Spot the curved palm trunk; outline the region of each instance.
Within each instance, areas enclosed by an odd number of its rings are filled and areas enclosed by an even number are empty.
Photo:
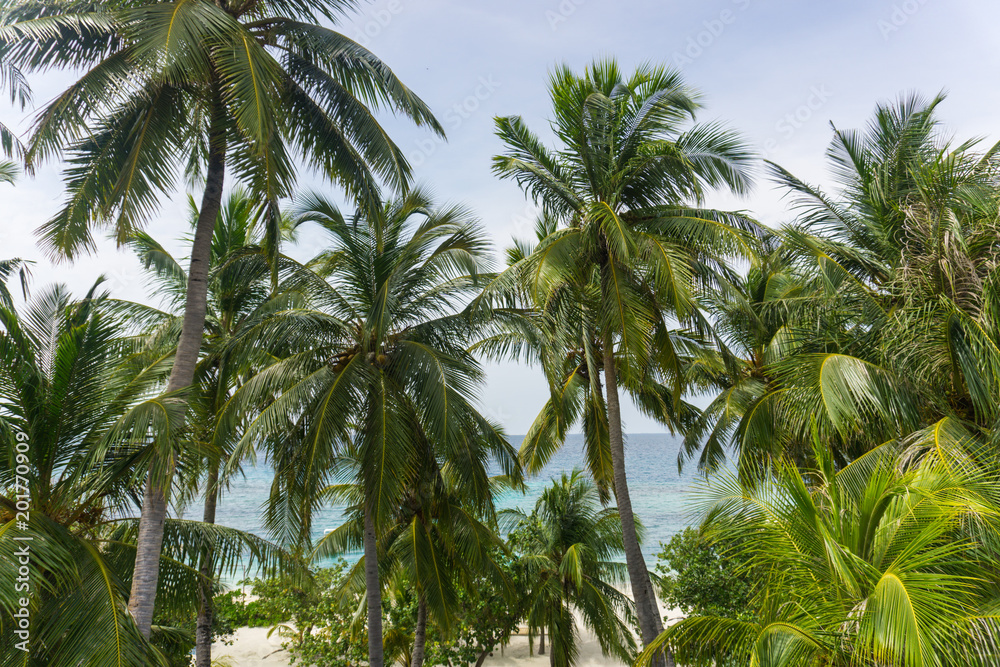
[[[368,623],[369,667],[384,667],[383,642],[381,606],[381,591],[379,577],[376,536],[373,519],[370,508],[366,506],[364,512],[364,546],[366,589]]]
[[[624,443],[621,421],[620,401],[617,380],[617,369],[610,341],[605,344],[603,361],[607,399],[609,434],[617,507],[621,518],[625,556],[643,643],[647,646],[663,631],[655,596],[638,539],[625,468]]]
[[[418,610],[417,619],[414,636],[414,643],[411,660],[411,667],[422,667],[424,661],[425,655],[427,620],[427,608],[426,597],[421,593],[418,600]]]
[[[212,601],[212,581],[214,581],[213,560],[213,550],[209,547],[203,556],[200,572],[202,582],[199,591],[199,607],[196,628],[196,667],[211,667],[212,626],[214,611]],[[207,484],[203,521],[210,524],[215,524],[218,493],[218,481],[219,471],[217,461],[210,466]]]
[[[213,115],[205,190],[193,240],[182,329],[166,391],[168,393],[185,389],[192,384],[202,342],[207,304],[208,274],[212,239],[216,220],[221,206],[225,174],[225,140],[224,113],[220,100]],[[149,639],[159,576],[159,564],[167,506],[167,492],[172,481],[173,465],[170,461],[154,461],[150,466],[147,476],[137,541],[135,566],[128,608],[143,636]]]

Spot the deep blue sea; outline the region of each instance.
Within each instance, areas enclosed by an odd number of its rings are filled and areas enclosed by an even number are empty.
[[[678,473],[677,462],[680,438],[667,434],[632,434],[627,437],[626,462],[633,508],[645,526],[646,534],[643,549],[649,568],[653,567],[660,544],[692,522],[690,511],[692,499],[691,492],[698,485],[700,477],[693,462],[685,466],[683,473]],[[259,519],[261,506],[267,499],[272,478],[271,470],[259,460],[257,468],[246,468],[245,478],[238,477],[232,481],[231,488],[221,498],[217,517],[218,523],[265,536]],[[564,447],[556,454],[542,473],[528,480],[528,491],[525,495],[509,492],[497,500],[500,509],[519,507],[529,512],[541,491],[553,477],[577,468],[584,468],[583,439],[581,435],[570,435]],[[321,538],[325,530],[339,525],[342,520],[340,507],[328,507],[314,521],[314,540]],[[522,436],[512,436],[510,440],[518,446]]]

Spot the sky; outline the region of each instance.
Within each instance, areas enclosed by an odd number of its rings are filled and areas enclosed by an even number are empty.
[[[500,250],[515,236],[529,237],[536,209],[512,182],[501,182],[491,173],[490,160],[502,148],[494,133],[494,117],[518,114],[543,137],[549,137],[547,79],[552,67],[565,63],[578,72],[595,59],[614,56],[626,72],[646,62],[674,67],[704,96],[699,121],[720,121],[739,131],[761,156],[778,163],[809,183],[832,187],[824,159],[833,124],[841,128],[863,127],[877,103],[914,91],[929,98],[942,91],[949,93],[939,111],[946,128],[959,140],[982,136],[989,145],[1000,139],[995,117],[1000,104],[1000,55],[994,30],[1000,22],[1000,4],[983,0],[840,0],[833,2],[779,0],[704,0],[697,2],[582,0],[373,0],[337,28],[376,53],[431,107],[449,135],[446,142],[397,118],[385,117],[384,124],[413,164],[417,182],[429,187],[442,202],[462,202],[475,209]],[[102,274],[115,297],[154,302],[134,257],[103,241],[97,254],[70,264],[51,264],[36,247],[34,231],[57,211],[64,195],[58,162],[0,190],[0,256],[33,259],[33,287],[61,281],[80,295]],[[538,369],[514,364],[489,365],[482,409],[513,434],[524,434],[546,398],[547,388]],[[746,211],[773,228],[792,219],[794,213],[761,171],[754,193],[742,199],[714,192],[706,203],[717,208]],[[180,239],[188,232],[186,193],[182,187],[166,201],[147,229],[180,257],[186,252]],[[39,108],[73,80],[68,73],[51,72],[30,79]],[[0,106],[0,120],[24,133],[30,129],[31,112]],[[626,429],[634,433],[661,432],[661,428],[626,405]],[[320,249],[321,237],[306,232],[289,254],[304,260]],[[301,187],[335,193],[337,189],[305,171],[300,176]]]

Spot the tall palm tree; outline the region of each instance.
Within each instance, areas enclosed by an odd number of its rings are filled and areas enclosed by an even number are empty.
[[[428,457],[443,462],[443,470],[475,500],[474,509],[485,510],[489,504],[491,479],[470,457],[477,450],[496,458],[504,474],[516,477],[519,471],[515,454],[496,426],[479,414],[475,406],[475,392],[484,372],[467,350],[476,332],[475,321],[454,309],[478,290],[477,275],[487,267],[490,246],[481,228],[464,207],[435,208],[426,193],[417,188],[375,212],[360,210],[348,220],[330,201],[316,195],[304,199],[299,219],[323,225],[333,246],[311,263],[323,279],[306,286],[312,307],[280,311],[250,334],[258,341],[290,350],[288,356],[259,373],[236,394],[224,418],[224,425],[256,411],[262,400],[274,399],[252,421],[231,460],[238,460],[263,447],[276,471],[274,502],[267,524],[297,543],[311,540],[311,516],[336,470],[335,460],[349,442],[357,450],[363,499],[363,529],[370,665],[382,666],[381,589],[377,550],[378,537],[391,524]]]
[[[593,325],[584,338],[597,365],[587,365],[590,382],[603,376],[610,461],[615,495],[623,525],[626,557],[644,643],[650,642],[663,628],[636,533],[626,474],[619,385],[640,396],[651,378],[673,388],[671,401],[659,401],[661,422],[676,418],[662,407],[679,403],[682,387],[678,382],[682,352],[671,334],[670,319],[692,324],[701,320],[694,297],[697,285],[714,281],[724,271],[723,256],[748,252],[758,227],[743,216],[696,208],[708,187],[724,186],[742,194],[750,189],[750,152],[733,133],[716,124],[687,126],[698,107],[697,95],[685,86],[678,72],[645,65],[626,78],[614,61],[593,63],[580,77],[565,67],[554,72],[549,85],[555,115],[553,126],[560,148],[549,151],[518,116],[497,119],[498,134],[508,150],[494,159],[494,170],[501,178],[513,179],[558,223],[525,260],[508,268],[487,291],[500,296],[528,284],[534,303],[545,303],[566,283],[593,294],[590,316],[582,321]]]
[[[191,179],[205,184],[192,246],[184,320],[167,392],[174,395],[192,385],[203,334],[210,247],[228,170],[267,204],[267,248],[276,254],[279,199],[290,195],[296,156],[345,188],[348,194],[370,208],[378,200],[378,179],[405,188],[411,172],[405,158],[371,113],[384,105],[442,133],[428,108],[374,55],[337,32],[320,25],[321,20],[335,21],[358,4],[353,0],[247,2],[242,0],[115,1],[98,3],[76,0],[53,7],[26,0],[6,4],[0,23],[0,49],[27,74],[60,66],[84,71],[80,79],[40,111],[24,157],[29,167],[67,151],[67,200],[63,209],[40,229],[43,244],[52,255],[71,259],[93,248],[92,228],[110,224],[119,243],[127,241],[156,210],[161,196],[173,188],[178,167]],[[135,579],[129,605],[143,633],[149,635],[155,597],[160,547],[172,469],[168,456],[151,467],[145,495]]]
[[[256,347],[244,350],[232,350],[234,341],[267,314],[288,305],[288,295],[272,292],[270,263],[263,247],[263,224],[258,214],[260,206],[245,189],[237,188],[232,191],[222,206],[215,226],[211,251],[205,329],[202,356],[196,369],[194,391],[191,396],[191,442],[184,450],[191,470],[205,469],[204,475],[192,475],[185,482],[191,492],[199,489],[204,495],[203,523],[215,524],[219,495],[227,480],[219,478],[233,442],[217,431],[217,417],[233,393],[256,371],[275,360],[269,352]],[[177,330],[182,320],[187,278],[183,265],[150,236],[140,231],[131,243],[143,264],[151,273],[155,293],[168,300],[169,313],[126,303],[122,310],[124,316],[153,323],[147,334],[167,347],[175,344]],[[202,584],[196,628],[196,667],[211,667],[212,593],[215,574],[211,549],[207,549],[201,563]],[[199,212],[193,200],[190,204],[192,228],[196,225]],[[279,255],[278,266],[282,275],[288,272],[290,263]]]
[[[578,655],[576,623],[572,613],[579,612],[585,625],[595,633],[605,655],[613,655],[625,662],[631,662],[636,648],[631,628],[634,623],[633,603],[615,588],[625,581],[626,572],[618,560],[623,552],[621,522],[615,509],[602,509],[596,485],[579,470],[555,480],[542,492],[530,517],[517,510],[504,511],[505,519],[514,520],[515,533],[521,528],[517,546],[521,553],[520,562],[532,584],[527,605],[528,627],[548,632],[550,663],[554,667],[570,667]]]
[[[654,645],[671,645],[684,665],[751,664],[773,667],[800,665],[883,665],[887,667],[985,665],[997,663],[1000,631],[994,561],[997,535],[997,467],[992,456],[986,469],[972,464],[961,450],[945,446],[918,462],[891,446],[872,451],[839,471],[827,445],[815,443],[816,468],[806,472],[786,461],[775,466],[774,476],[753,490],[742,489],[735,477],[713,483],[705,499],[707,530],[735,540],[739,553],[731,554],[764,576],[751,605],[752,621],[713,617],[689,617],[672,626]],[[646,664],[651,649],[636,664]]]
[[[131,517],[141,498],[142,472],[154,451],[153,438],[171,435],[182,426],[183,407],[175,400],[158,398],[161,383],[170,371],[169,356],[152,351],[142,338],[133,337],[95,285],[82,301],[72,302],[63,286],[40,291],[21,310],[0,304],[0,515],[0,579],[5,587],[0,599],[0,664],[159,665],[160,654],[148,645],[125,610],[134,563],[137,521]],[[161,582],[161,608],[191,612],[199,584],[197,553],[208,540],[217,546],[219,569],[257,562],[269,567],[285,558],[265,541],[227,529],[208,529],[194,522],[167,521],[163,565],[170,575]],[[29,601],[31,633],[27,652],[18,651],[14,620],[22,597]],[[20,537],[30,537],[29,589],[18,586]]]

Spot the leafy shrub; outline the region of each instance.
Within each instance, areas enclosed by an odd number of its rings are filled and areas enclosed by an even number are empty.
[[[698,615],[719,616],[737,619],[747,619],[750,599],[753,593],[753,576],[744,563],[737,561],[731,554],[735,545],[714,542],[693,528],[687,528],[673,537],[668,544],[661,544],[661,550],[657,557],[656,573],[660,576],[659,581],[661,599],[670,607],[678,608],[686,615]]]
[[[362,592],[347,585],[351,572],[347,563],[340,561],[334,566],[315,571],[309,582],[295,583],[280,579],[243,581],[250,588],[248,597],[236,590],[216,596],[216,611],[235,626],[272,627],[279,633],[294,665],[305,667],[354,667],[367,662],[367,639]],[[521,616],[517,605],[486,582],[477,580],[460,593],[462,612],[446,635],[432,623],[428,624],[425,662],[426,666],[472,664],[506,642],[517,627]],[[417,615],[417,598],[404,582],[383,600],[383,625],[387,659],[407,662],[412,645]],[[520,588],[512,559],[502,560],[508,576],[515,579],[515,590]]]

